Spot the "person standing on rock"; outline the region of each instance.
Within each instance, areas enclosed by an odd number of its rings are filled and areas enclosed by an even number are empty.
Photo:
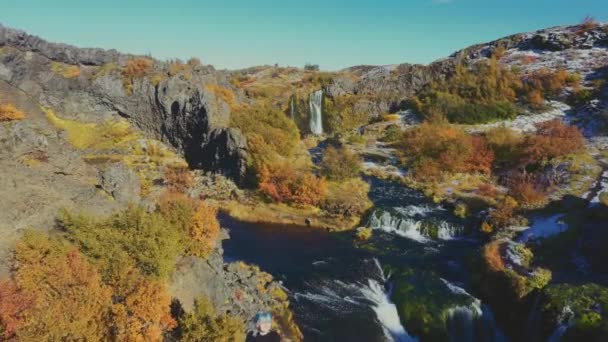
[[[261,312],[256,315],[255,320],[255,326],[256,330],[252,332],[247,335],[246,342],[281,342],[281,337],[276,331],[272,331],[272,315],[267,312]]]

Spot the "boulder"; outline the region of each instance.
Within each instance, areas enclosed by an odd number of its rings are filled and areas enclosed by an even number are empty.
[[[223,128],[212,131],[207,142],[202,147],[200,155],[195,156],[193,160],[195,166],[198,166],[212,172],[220,173],[234,180],[240,184],[244,183],[247,170],[247,166],[246,162],[248,158],[247,147],[247,142],[240,130],[233,128]]]
[[[111,166],[101,173],[101,187],[108,193],[118,202],[122,204],[139,203],[141,190],[139,178],[138,178],[137,174],[122,163],[118,163]]]

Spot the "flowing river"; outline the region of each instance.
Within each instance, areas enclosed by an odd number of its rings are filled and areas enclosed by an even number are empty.
[[[223,227],[228,228],[231,237],[223,243],[225,258],[229,261],[239,260],[258,265],[283,283],[288,290],[296,320],[302,329],[307,341],[419,341],[419,326],[410,326],[401,322],[416,322],[423,318],[414,314],[406,320],[399,316],[399,307],[405,307],[401,312],[423,311],[444,313],[430,318],[438,320],[444,315],[443,327],[452,341],[502,341],[502,335],[495,325],[491,311],[466,290],[469,278],[466,263],[480,245],[475,239],[466,236],[466,222],[457,218],[449,211],[427,200],[422,194],[395,183],[369,178],[371,186],[370,197],[375,205],[366,225],[375,229],[372,239],[364,243],[354,242],[353,233],[332,233],[319,229],[297,226],[243,223],[224,216],[220,218]]]

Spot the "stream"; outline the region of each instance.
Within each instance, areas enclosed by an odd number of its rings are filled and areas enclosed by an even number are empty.
[[[480,246],[476,239],[466,237],[465,222],[457,218],[448,210],[431,202],[420,193],[399,184],[374,178],[366,178],[371,186],[370,196],[375,206],[366,224],[374,229],[373,237],[365,243],[354,242],[353,232],[333,233],[309,227],[239,222],[226,216],[220,216],[221,225],[229,230],[230,238],[223,243],[225,261],[242,261],[257,265],[283,283],[289,293],[292,309],[307,341],[419,341],[415,327],[409,327],[399,315],[398,307],[410,303],[427,303],[442,310],[447,317],[443,325],[452,341],[500,341],[504,339],[495,324],[491,311],[476,298],[469,294],[466,289],[469,278],[466,265],[468,259]]]

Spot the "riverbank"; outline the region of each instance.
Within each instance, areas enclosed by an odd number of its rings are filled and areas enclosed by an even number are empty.
[[[298,208],[289,206],[285,204],[266,203],[259,201],[249,203],[245,203],[234,200],[218,201],[216,204],[220,211],[235,219],[245,222],[254,223],[267,223],[291,225],[303,225],[315,228],[325,229],[331,231],[344,231],[354,229],[360,225],[361,218],[357,216],[351,216],[347,217],[328,214],[320,209],[315,207],[306,207]]]

